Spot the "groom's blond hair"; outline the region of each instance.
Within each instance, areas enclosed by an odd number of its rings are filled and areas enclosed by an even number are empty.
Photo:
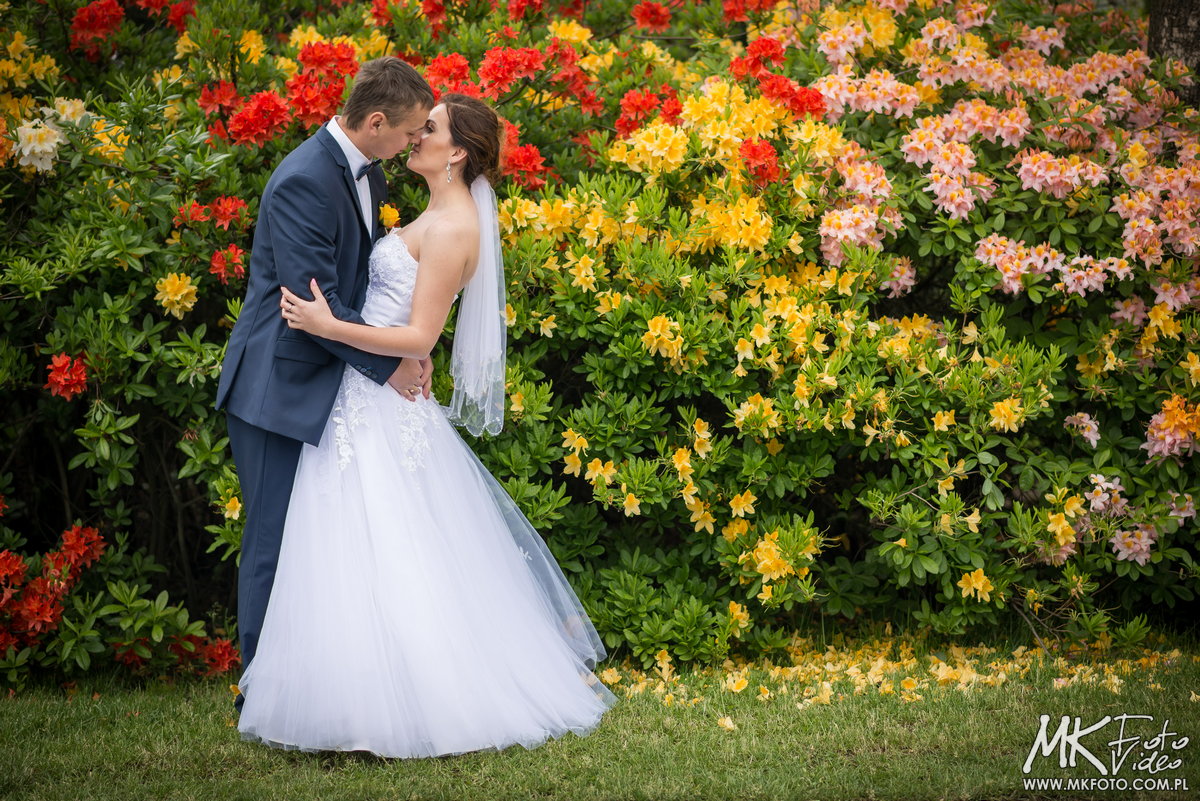
[[[357,130],[374,110],[382,112],[392,126],[397,125],[404,116],[415,108],[431,109],[434,105],[434,95],[429,85],[411,65],[394,56],[384,56],[364,63],[356,76],[349,96],[340,114],[346,128]]]

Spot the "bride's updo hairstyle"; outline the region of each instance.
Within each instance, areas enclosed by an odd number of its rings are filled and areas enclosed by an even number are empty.
[[[483,174],[492,186],[496,187],[500,179],[500,153],[504,130],[499,117],[489,105],[478,99],[464,94],[450,93],[442,96],[439,102],[445,105],[448,117],[451,139],[454,145],[463,148],[468,154],[463,166],[463,180],[469,186],[479,174]]]

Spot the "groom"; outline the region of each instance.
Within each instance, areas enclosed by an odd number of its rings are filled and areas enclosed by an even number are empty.
[[[347,363],[381,385],[386,382],[410,400],[420,391],[428,396],[430,377],[427,362],[375,355],[288,328],[280,313],[280,285],[309,298],[309,278],[316,278],[336,317],[360,323],[367,282],[367,260],[374,242],[382,232],[377,212],[388,191],[376,160],[391,158],[418,141],[435,98],[427,83],[410,65],[392,56],[363,63],[342,112],[284,158],[264,188],[252,248],[246,298],[230,337],[217,391],[216,408],[226,408],[229,439],[240,482],[246,514],[239,567],[237,616],[243,669],[253,660],[272,587],[293,481],[303,442],[318,445]],[[240,711],[244,700],[240,694],[234,702]]]

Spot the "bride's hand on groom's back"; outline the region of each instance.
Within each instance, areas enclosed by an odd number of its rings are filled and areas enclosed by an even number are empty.
[[[432,374],[432,363],[430,359],[418,360],[410,358],[404,358],[397,369],[388,380],[389,385],[407,400],[415,401],[418,393],[429,399]]]
[[[280,302],[281,312],[289,328],[301,330],[314,335],[331,338],[332,326],[337,322],[315,278],[310,281],[309,288],[313,295],[313,300],[306,300],[294,293],[285,286],[281,286],[281,298]]]

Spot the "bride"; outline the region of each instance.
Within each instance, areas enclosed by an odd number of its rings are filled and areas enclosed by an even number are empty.
[[[529,750],[568,731],[588,735],[617,699],[591,672],[608,654],[549,550],[518,508],[453,429],[452,421],[477,433],[500,431],[504,404],[504,286],[495,197],[489,180],[497,173],[501,126],[495,111],[478,99],[448,93],[432,110],[406,165],[425,179],[431,191],[428,206],[411,224],[380,239],[371,255],[363,326],[335,319],[314,280],[312,302],[284,289],[281,307],[289,327],[379,354],[425,358],[435,346],[457,294],[462,292],[451,361],[455,389],[448,409],[413,387],[404,397],[348,367],[318,446],[304,444],[289,505],[278,566],[257,650],[238,684],[245,698],[238,725],[242,738],[289,750],[366,750],[385,757],[431,757],[522,745]]]

